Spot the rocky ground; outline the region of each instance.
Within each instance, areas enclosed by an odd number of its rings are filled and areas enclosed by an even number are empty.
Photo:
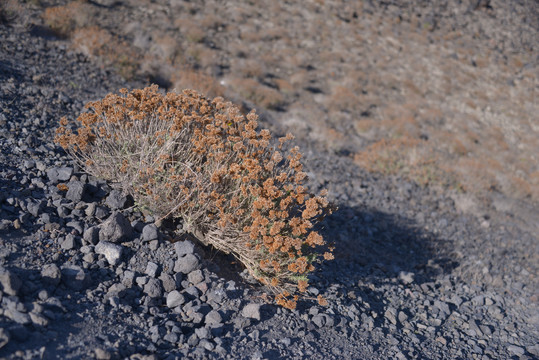
[[[145,82],[127,82],[111,67],[99,65],[41,26],[25,27],[16,22],[0,25],[0,329],[0,357],[10,359],[26,358],[63,359],[96,358],[166,359],[170,358],[291,359],[531,359],[539,357],[538,203],[506,193],[490,193],[492,202],[470,202],[471,196],[447,186],[421,186],[406,176],[370,173],[344,151],[328,150],[327,144],[301,135],[295,140],[304,151],[310,189],[328,188],[339,210],[323,223],[323,234],[336,245],[336,259],[321,266],[313,278],[312,296],[322,293],[329,301],[327,308],[305,299],[294,312],[263,302],[261,288],[241,272],[241,267],[232,259],[202,246],[186,235],[172,242],[167,232],[130,207],[130,201],[101,180],[86,176],[52,140],[59,117],[77,115],[85,103],[123,87],[142,87]],[[262,110],[262,124],[277,132],[295,127],[283,120],[289,112]]]

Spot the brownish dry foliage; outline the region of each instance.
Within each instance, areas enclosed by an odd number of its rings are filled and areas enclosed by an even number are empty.
[[[300,162],[301,155],[297,147],[285,152],[282,145],[292,138],[291,134],[281,138],[277,147],[270,145],[271,136],[268,130],[257,131],[257,116],[253,111],[244,117],[237,107],[218,98],[211,101],[191,90],[161,95],[155,85],[141,90],[121,90],[121,95],[109,94],[103,100],[89,103],[86,108],[90,111],[81,114],[77,120],[78,130],[73,132],[67,119],[62,118],[56,141],[84,165],[88,173],[110,181],[134,197],[138,206],[151,212],[159,219],[174,217],[183,219],[184,227],[201,241],[227,253],[232,253],[242,262],[253,276],[274,291],[276,302],[288,308],[294,308],[299,295],[304,294],[308,285],[307,275],[314,270],[314,264],[320,256],[318,249],[325,244],[323,237],[311,228],[332,210],[324,192],[319,196],[310,195],[303,185],[306,177]],[[330,248],[321,256],[329,261],[333,256]]]
[[[64,6],[49,7],[43,12],[42,17],[46,25],[60,36],[70,37],[73,31],[78,27],[85,26],[89,21],[88,14],[89,16],[90,7],[83,1],[80,0],[71,2]]]
[[[89,57],[97,60],[108,66],[113,65],[123,77],[127,79],[131,79],[135,76],[140,64],[140,60],[139,55],[135,52],[131,46],[126,43],[121,41],[106,30],[95,26],[77,29],[72,33],[72,46],[77,50],[82,52]]]

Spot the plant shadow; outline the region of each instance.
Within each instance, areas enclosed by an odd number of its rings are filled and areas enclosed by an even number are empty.
[[[450,242],[423,228],[413,220],[393,214],[385,213],[375,209],[341,206],[337,211],[323,221],[320,232],[328,242],[333,242],[335,260],[324,263],[316,273],[312,283],[321,288],[330,288],[339,283],[347,288],[364,289],[373,294],[381,285],[389,283],[418,284],[430,283],[440,276],[451,272],[458,264],[451,256]]]

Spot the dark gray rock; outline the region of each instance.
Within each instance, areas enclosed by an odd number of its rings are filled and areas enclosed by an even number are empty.
[[[150,278],[144,287],[144,293],[146,293],[149,297],[154,298],[161,298],[163,295],[163,288],[161,283],[160,280],[154,278]]]
[[[174,308],[183,304],[186,302],[185,297],[178,291],[177,290],[173,290],[167,295],[166,302],[167,307],[172,308]]]
[[[121,259],[123,252],[124,248],[120,245],[116,244],[106,241],[101,241],[96,245],[94,250],[96,254],[100,254],[105,256],[106,260],[113,266],[119,263]]]
[[[195,299],[198,298],[200,295],[200,291],[197,287],[190,285],[192,286],[188,286],[185,290],[185,294],[192,296],[190,297]]]
[[[188,281],[195,285],[199,284],[200,282],[204,281],[204,275],[202,271],[203,270],[194,270],[187,275]]]
[[[177,334],[173,333],[167,333],[163,338],[164,340],[173,344],[177,343],[179,338]]]
[[[106,205],[113,210],[120,210],[130,206],[132,202],[128,196],[123,194],[120,190],[115,189],[110,192],[105,201]]]
[[[155,278],[157,275],[159,268],[159,267],[156,263],[149,261],[146,268],[145,273],[147,275],[150,277]]]
[[[61,245],[61,248],[65,250],[71,250],[76,248],[79,246],[79,242],[77,238],[77,237],[72,234],[68,234],[65,238]]]
[[[84,224],[80,221],[71,221],[67,223],[66,222],[66,226],[74,229],[79,235],[83,234],[84,230]],[[74,214],[74,213],[79,210],[75,210],[72,214]]]
[[[511,344],[511,345],[508,346],[507,349],[510,353],[515,355],[517,356],[521,356],[525,354],[525,349],[520,346]]]
[[[191,273],[192,271],[196,270],[199,265],[199,260],[196,255],[191,253],[184,256],[178,259],[175,263],[174,271],[179,272],[185,274]]]
[[[2,291],[9,295],[17,295],[19,290],[22,286],[22,282],[18,276],[14,273],[0,266],[0,284]]]
[[[179,259],[185,255],[194,253],[194,245],[191,241],[185,240],[187,241],[181,241],[174,243],[174,247],[176,251],[176,253]]]
[[[3,328],[4,327],[0,327],[0,349],[7,345],[10,340],[10,334],[8,330]]]
[[[55,167],[47,170],[47,175],[49,179],[52,183],[56,183],[60,181],[68,181],[71,177],[73,173],[73,168],[69,167]]]
[[[106,222],[100,225],[99,240],[106,241],[114,243],[121,242],[128,240],[133,236],[133,230],[129,221],[119,212],[115,212],[108,218]]]
[[[123,273],[122,282],[122,284],[127,288],[129,288],[133,286],[133,284],[135,276],[135,272],[128,270]]]
[[[105,219],[108,215],[109,217],[110,212],[108,209],[102,206],[96,206],[95,209],[95,217],[101,220]]]
[[[99,239],[100,227],[96,226],[92,226],[84,231],[83,236],[84,243],[87,244],[96,245],[99,241]]]
[[[141,240],[146,241],[158,240],[159,238],[159,232],[157,226],[154,224],[147,224],[142,230]]]
[[[62,274],[60,268],[55,264],[48,264],[43,267],[43,268],[41,272],[42,279],[45,284],[49,285],[56,286],[61,282]]]
[[[71,289],[76,290],[74,291],[79,291],[83,289],[89,285],[90,279],[89,277],[82,268],[76,265],[64,265],[61,269],[62,275],[62,279],[65,285]]]
[[[30,214],[35,217],[38,217],[43,211],[45,207],[46,203],[46,202],[41,200],[29,199],[27,205],[27,209]]]
[[[65,197],[69,200],[75,203],[82,201],[83,197],[84,197],[87,190],[87,184],[83,183],[80,181],[71,181],[66,185],[68,186],[68,190]]]
[[[177,285],[175,279],[170,275],[165,273],[161,273],[159,277],[163,285],[164,290],[168,293],[176,289]]]
[[[250,303],[245,306],[242,310],[242,316],[246,318],[250,318],[258,320],[262,319],[261,318],[260,309],[261,305],[256,303]]]
[[[205,320],[205,324],[212,326],[220,324],[223,320],[221,315],[218,311],[214,310],[212,310],[206,315]]]

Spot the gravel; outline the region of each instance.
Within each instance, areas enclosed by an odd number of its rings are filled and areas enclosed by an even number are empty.
[[[78,114],[85,103],[123,87],[142,87],[142,83],[127,83],[111,70],[93,65],[87,59],[70,51],[63,42],[39,30],[0,25],[0,93],[2,130],[0,140],[0,357],[10,359],[21,358],[74,359],[87,358],[110,359],[228,358],[233,359],[353,359],[422,358],[533,359],[539,355],[539,312],[537,298],[537,236],[526,224],[537,215],[529,210],[525,222],[505,214],[486,204],[474,214],[459,213],[454,194],[441,189],[423,188],[400,177],[381,177],[365,172],[344,155],[329,154],[298,138],[297,142],[305,151],[305,163],[310,176],[309,187],[315,191],[326,186],[340,210],[325,220],[320,230],[335,243],[336,260],[323,264],[313,277],[309,294],[325,296],[330,305],[321,308],[314,299],[301,300],[294,312],[263,302],[263,288],[240,277],[230,258],[187,238],[172,243],[153,221],[131,207],[133,201],[101,181],[83,173],[52,140],[58,118]]]

